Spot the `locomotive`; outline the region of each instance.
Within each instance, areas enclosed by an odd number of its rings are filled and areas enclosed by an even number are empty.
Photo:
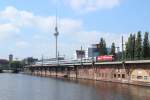
[[[96,59],[97,62],[110,61],[114,61],[114,55],[104,55],[102,56],[97,56]]]

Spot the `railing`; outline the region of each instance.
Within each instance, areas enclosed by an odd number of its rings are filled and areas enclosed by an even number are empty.
[[[51,61],[46,61],[42,60],[44,61],[39,61],[34,64],[36,65],[44,65],[57,64],[74,64],[87,63],[92,63],[92,60],[90,59],[83,59],[81,63],[81,60],[79,59],[75,60],[63,60],[55,61],[57,60],[53,61],[55,60]]]
[[[69,64],[78,64],[91,63],[92,65],[93,60],[91,59],[82,59],[82,62],[81,59],[77,59],[73,60],[72,58],[72,60],[68,59],[66,60],[57,60],[59,61],[54,60],[50,61],[46,60],[41,61],[37,61],[34,65],[38,65],[42,66],[43,65],[53,65],[60,64],[58,65]],[[136,59],[138,58],[130,59],[129,58],[127,59],[125,58],[124,60],[120,60],[108,61],[96,61],[96,59],[94,59],[94,61],[95,63],[100,62],[117,62],[128,61],[132,61],[130,62],[135,61],[133,62],[138,61],[142,61],[146,60],[144,61],[149,60],[150,62],[150,58],[146,58]]]

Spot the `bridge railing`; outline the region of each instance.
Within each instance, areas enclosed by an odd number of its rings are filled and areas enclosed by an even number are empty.
[[[44,61],[45,60],[41,61],[37,61],[34,65],[47,65],[60,64],[75,64],[88,63],[92,63],[92,60],[90,59],[82,59],[84,60],[76,59],[68,60],[70,59],[66,60],[62,60],[56,61],[57,60],[53,61],[55,60],[51,61],[46,61],[48,60]]]

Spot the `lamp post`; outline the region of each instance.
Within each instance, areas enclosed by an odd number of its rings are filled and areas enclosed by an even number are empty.
[[[124,61],[124,39],[122,35],[122,61]]]
[[[120,49],[119,45],[117,48],[116,46],[117,51],[116,55],[117,54],[115,58],[118,58],[115,60],[120,60],[119,54],[120,56],[119,51],[119,47]]]
[[[82,46],[81,47],[81,55],[80,53],[81,59],[81,67],[83,65],[82,61],[83,57],[83,53]]]

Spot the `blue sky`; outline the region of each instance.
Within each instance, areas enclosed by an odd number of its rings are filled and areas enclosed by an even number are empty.
[[[59,51],[60,55],[65,55],[68,57],[72,57],[76,49],[80,49],[81,45],[85,49],[93,43],[99,42],[100,37],[104,37],[107,43],[108,48],[112,42],[115,42],[117,46],[121,46],[121,36],[123,35],[126,40],[130,33],[136,33],[139,29],[143,32],[148,31],[149,33],[150,19],[149,21],[150,15],[150,6],[149,8],[150,0],[0,0],[0,46],[1,50],[0,55],[1,58],[7,58],[10,53],[13,54],[17,58],[24,58],[30,56],[36,57],[40,58],[42,54],[47,58],[55,56],[55,39],[53,35],[54,31],[55,21],[56,1],[57,2],[58,12],[58,23],[60,35],[59,36]]]

